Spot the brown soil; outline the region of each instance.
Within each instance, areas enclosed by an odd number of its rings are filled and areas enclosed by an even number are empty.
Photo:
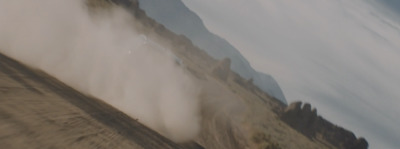
[[[9,149],[18,149],[75,148],[100,148],[111,149],[122,148],[120,149],[133,148],[137,149],[144,148],[203,148],[194,143],[177,144],[167,139],[107,104],[97,99],[84,95],[69,87],[41,71],[33,70],[5,56],[0,54],[0,148]]]

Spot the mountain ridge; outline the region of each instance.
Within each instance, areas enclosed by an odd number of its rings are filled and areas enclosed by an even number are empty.
[[[139,0],[139,7],[145,11],[147,15],[163,25],[174,33],[184,35],[192,41],[197,46],[215,58],[219,60],[226,58],[230,58],[232,62],[231,69],[237,73],[242,77],[246,79],[252,79],[255,85],[272,96],[287,104],[286,99],[279,85],[271,75],[260,72],[254,69],[247,60],[234,46],[224,39],[208,30],[199,16],[192,11],[180,0]]]

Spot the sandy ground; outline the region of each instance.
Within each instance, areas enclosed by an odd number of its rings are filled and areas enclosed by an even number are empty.
[[[155,148],[159,149],[164,148],[203,148],[194,143],[177,144],[165,138],[131,118],[100,100],[86,96],[67,86],[42,72],[30,69],[7,57],[0,54],[0,148],[5,149],[18,149],[77,148],[83,148],[87,149],[94,148],[115,149],[120,148],[124,149],[129,148],[139,149],[144,148]]]

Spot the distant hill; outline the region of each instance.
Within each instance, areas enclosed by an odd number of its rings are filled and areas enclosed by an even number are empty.
[[[220,60],[227,58],[231,58],[231,69],[246,79],[253,79],[254,84],[264,91],[286,104],[288,104],[279,85],[272,76],[254,70],[246,59],[237,49],[224,39],[210,32],[205,26],[199,16],[187,8],[181,0],[139,0],[140,8],[146,11],[146,14],[160,23],[170,30],[178,34],[184,35],[190,39],[195,45],[204,50],[213,57]]]

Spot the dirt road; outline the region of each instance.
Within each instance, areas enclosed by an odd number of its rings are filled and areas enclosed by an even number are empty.
[[[121,112],[100,100],[84,95],[69,87],[41,71],[33,70],[1,54],[0,55],[0,148],[9,149],[16,149],[79,148],[94,148],[115,149],[119,148],[123,149],[130,148],[139,149],[143,148],[150,149],[170,149],[183,148],[198,149],[203,148],[194,142],[183,144],[177,144],[165,138]]]

